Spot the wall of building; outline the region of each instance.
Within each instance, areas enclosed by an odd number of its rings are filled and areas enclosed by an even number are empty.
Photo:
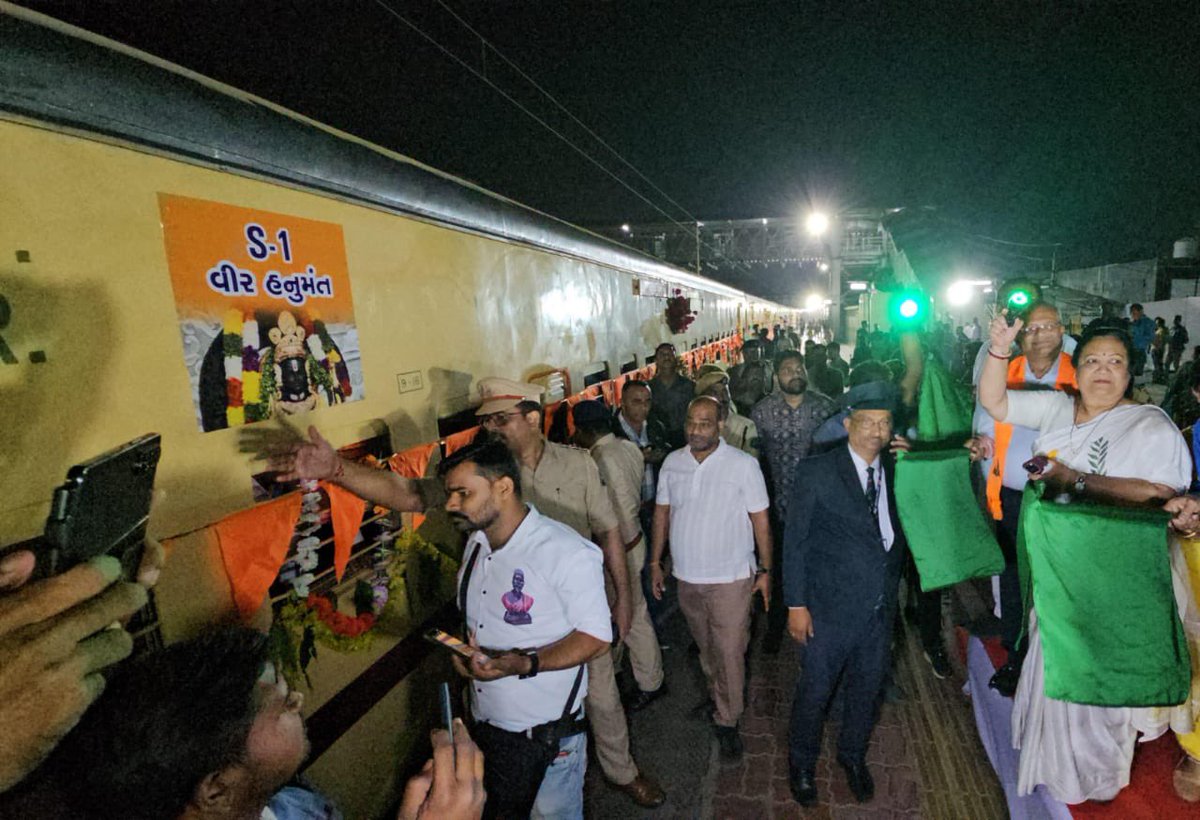
[[[1124,263],[1119,263],[1080,269],[1059,271],[1053,277],[1055,284],[1089,293],[1122,303],[1143,302],[1152,301],[1156,294],[1158,259],[1147,259]]]

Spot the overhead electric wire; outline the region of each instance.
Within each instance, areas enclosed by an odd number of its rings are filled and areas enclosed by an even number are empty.
[[[374,0],[374,2],[448,57],[494,90],[528,116],[533,119],[598,168],[664,217],[678,227],[690,230],[694,227],[680,222],[617,175],[586,151],[545,121],[530,109],[494,83],[487,77],[424,31],[414,23],[389,6],[384,0]],[[726,256],[717,248],[707,243],[698,241],[700,245],[708,249],[718,256],[726,258],[736,267],[743,267],[748,274],[753,272],[737,261]]]
[[[479,39],[484,46],[485,50],[489,49],[506,64],[541,93],[575,123],[668,202],[673,205],[694,223],[699,220],[652,181],[598,134],[570,111],[554,96],[498,49],[447,4],[442,0],[434,0],[470,32]]]
[[[1026,243],[1018,242],[991,237],[980,234],[970,234],[972,237],[991,242],[1007,245],[1031,248],[1062,247],[1064,243]]]

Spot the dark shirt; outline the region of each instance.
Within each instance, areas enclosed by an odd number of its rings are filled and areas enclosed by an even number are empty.
[[[1154,320],[1144,315],[1136,321],[1131,321],[1130,325],[1133,345],[1136,350],[1144,351],[1149,348],[1153,340],[1156,327]]]
[[[677,376],[675,380],[669,387],[656,376],[649,383],[651,391],[651,405],[650,418],[661,423],[672,449],[683,447],[686,441],[684,430],[688,403],[694,398],[694,382],[682,376]]]
[[[844,392],[844,382],[842,373],[838,370],[823,364],[807,369],[809,380],[819,392],[827,396],[836,398]]]
[[[760,451],[765,457],[774,497],[774,508],[779,520],[783,520],[787,503],[790,497],[797,464],[811,454],[813,435],[825,420],[836,413],[838,409],[834,401],[822,394],[811,389],[806,392],[803,402],[795,410],[785,401],[782,392],[772,392],[753,408],[751,416],[758,430]]]
[[[1189,340],[1189,333],[1183,325],[1173,325],[1169,340],[1169,344],[1172,349],[1181,350],[1186,346]]]

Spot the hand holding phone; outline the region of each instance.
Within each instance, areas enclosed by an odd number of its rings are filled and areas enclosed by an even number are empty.
[[[1046,455],[1037,455],[1021,465],[1023,469],[1035,476],[1039,476],[1045,471],[1049,464],[1050,458]]]
[[[5,738],[0,745],[0,794],[31,772],[70,730],[104,687],[101,670],[129,656],[133,643],[126,631],[104,627],[129,617],[147,603],[147,590],[139,584],[119,582],[120,566],[112,556],[101,556],[72,568],[56,578],[28,583],[17,593],[0,595],[0,683],[0,722]]]
[[[442,715],[442,721],[453,745],[454,726],[453,721],[453,713],[451,697],[449,685],[447,682],[441,682],[439,689],[439,696]]]
[[[456,637],[442,630],[435,628],[431,628],[423,636],[426,640],[450,650],[469,662],[476,655],[477,650]]]
[[[157,465],[161,454],[160,435],[152,433],[128,442],[70,469],[65,483],[55,490],[45,528],[46,549],[38,557],[37,575],[49,578],[90,559],[103,555],[111,555],[121,563],[124,578],[129,581],[136,577],[139,569],[149,516]]]

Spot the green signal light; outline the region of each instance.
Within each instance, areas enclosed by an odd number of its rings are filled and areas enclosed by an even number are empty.
[[[893,327],[911,330],[921,325],[925,320],[930,308],[928,297],[923,292],[916,290],[908,290],[892,295],[889,301],[888,314]]]

